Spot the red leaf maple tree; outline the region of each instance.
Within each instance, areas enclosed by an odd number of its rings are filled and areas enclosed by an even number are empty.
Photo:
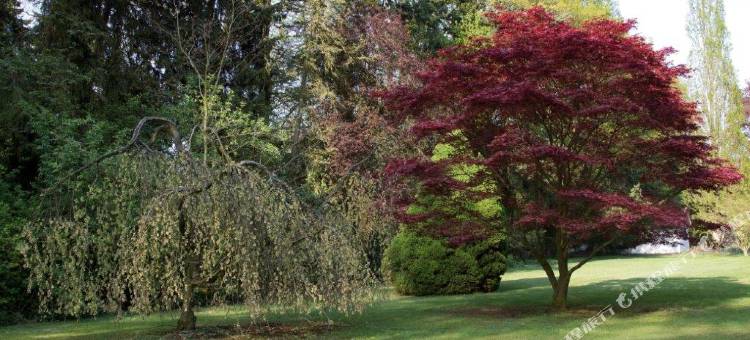
[[[440,161],[426,157],[391,160],[384,170],[390,176],[417,184],[420,193],[436,196],[496,197],[503,209],[497,218],[517,243],[531,253],[545,270],[553,290],[553,306],[565,310],[571,274],[621,235],[630,234],[653,236],[674,233],[689,226],[688,214],[680,207],[678,196],[684,190],[714,190],[739,181],[742,175],[714,155],[709,140],[697,134],[701,118],[695,104],[685,100],[674,84],[678,77],[688,75],[688,68],[665,61],[672,49],[656,50],[640,36],[630,34],[634,21],[594,20],[578,26],[558,20],[539,6],[522,12],[497,11],[487,16],[497,29],[491,38],[477,38],[469,44],[443,50],[419,76],[421,86],[397,87],[380,94],[396,123],[412,123],[411,131],[418,140],[456,145],[463,151]],[[482,223],[461,223],[457,228],[455,218],[434,218],[430,211],[417,214],[404,213],[414,197],[400,204],[403,223],[431,223],[450,240],[470,240],[472,235],[483,235]],[[457,180],[453,173],[455,166],[474,164],[479,170],[467,181]],[[571,250],[586,244],[589,254],[571,267],[568,262]],[[557,274],[548,259],[551,254],[557,261]]]

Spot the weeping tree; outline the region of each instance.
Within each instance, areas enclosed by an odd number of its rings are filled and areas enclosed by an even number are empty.
[[[227,84],[240,75],[234,70],[266,50],[242,51],[237,43],[255,36],[257,26],[251,25],[257,12],[256,3],[229,0],[218,2],[209,15],[192,16],[185,2],[164,3],[163,15],[151,17],[152,23],[173,41],[176,51],[173,62],[182,63],[192,84],[178,103],[162,109],[163,116],[142,117],[126,143],[63,176],[43,194],[39,217],[25,228],[24,257],[31,272],[30,287],[38,292],[42,312],[77,316],[126,310],[141,313],[180,308],[179,329],[195,329],[195,309],[199,297],[213,304],[244,302],[256,317],[266,305],[285,305],[305,312],[328,307],[347,312],[359,309],[371,296],[371,280],[365,255],[353,243],[356,231],[348,225],[348,217],[335,203],[340,184],[313,195],[302,195],[302,186],[290,184],[278,175],[289,162],[282,159],[293,152],[285,122],[263,114],[247,114],[256,108],[245,90],[234,90]],[[240,64],[233,62],[242,53]]]
[[[318,204],[302,201],[295,191],[263,164],[254,160],[234,159],[246,145],[237,137],[251,135],[250,123],[221,126],[224,121],[239,123],[231,117],[245,115],[229,110],[221,115],[211,116],[209,129],[183,128],[170,119],[159,117],[145,117],[137,124],[128,143],[73,172],[61,181],[77,176],[96,179],[85,185],[49,193],[44,215],[26,228],[24,256],[31,271],[30,285],[39,292],[42,312],[79,316],[128,309],[140,313],[179,308],[181,312],[178,329],[195,328],[194,306],[197,292],[207,294],[212,303],[242,301],[256,313],[263,305],[278,304],[309,310],[318,307],[331,307],[344,311],[354,311],[368,300],[370,279],[364,256],[350,243],[352,230],[343,226],[345,218],[322,197]],[[66,195],[75,196],[72,200],[61,199]]]

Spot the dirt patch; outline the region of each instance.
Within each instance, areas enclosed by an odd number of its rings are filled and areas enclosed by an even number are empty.
[[[267,322],[244,325],[222,326],[214,326],[200,327],[196,330],[179,332],[170,334],[163,338],[173,340],[184,339],[244,339],[263,338],[280,339],[318,337],[342,326],[326,322],[309,322],[297,324],[286,324],[280,323]]]

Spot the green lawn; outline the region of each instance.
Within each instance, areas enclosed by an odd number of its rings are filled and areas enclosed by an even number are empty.
[[[544,274],[537,266],[531,265],[516,268],[506,275],[497,293],[434,297],[393,297],[367,308],[364,313],[345,318],[338,315],[327,315],[335,325],[329,330],[323,317],[271,316],[270,321],[283,324],[285,328],[269,327],[271,333],[253,333],[262,335],[303,334],[313,337],[390,339],[413,338],[559,339],[607,304],[614,304],[619,293],[627,291],[650,274],[681,258],[676,256],[604,257],[588,264],[574,274],[570,295],[571,311],[559,314],[551,313],[546,309],[552,293]],[[694,258],[687,257],[677,272],[638,300],[627,310],[615,309],[616,314],[584,338],[597,339],[750,339],[750,257],[707,255],[698,255]],[[75,322],[58,322],[27,324],[0,328],[0,339],[31,338],[41,339],[78,338],[141,338],[174,337],[175,314],[166,313],[147,317],[127,317],[119,321],[108,318]],[[203,310],[198,316],[199,327],[203,328],[201,335],[231,334],[231,325],[246,324],[247,317],[240,308]]]

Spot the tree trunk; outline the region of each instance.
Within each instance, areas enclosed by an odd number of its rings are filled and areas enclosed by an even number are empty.
[[[185,280],[180,318],[177,325],[177,330],[194,330],[196,326],[196,318],[193,309],[194,285],[193,281],[196,270],[197,259],[191,253],[191,248],[189,244],[185,244],[185,261],[184,265],[185,275]],[[184,240],[189,240],[187,236],[188,229],[186,216],[184,210],[185,198],[179,202],[178,211],[178,227]]]
[[[744,256],[748,256],[748,254],[750,250],[749,248],[743,248],[742,250],[744,254]]]
[[[565,233],[562,229],[557,229],[555,235],[556,250],[558,271],[557,285],[554,287],[553,304],[553,309],[560,311],[567,309],[567,302],[568,290],[571,274],[568,264],[568,245]]]
[[[557,281],[557,285],[554,289],[553,302],[553,308],[558,311],[562,311],[567,309],[567,304],[568,290],[570,279],[570,274],[563,276],[559,276]]]
[[[554,310],[559,311],[567,310],[567,300],[570,280],[573,273],[591,257],[580,262],[572,268],[569,267],[568,259],[569,244],[564,231],[558,228],[555,233],[555,251],[557,259],[557,275],[547,259],[546,260],[544,249],[539,249],[535,253],[537,260],[543,269],[553,289],[553,293],[552,306]],[[591,255],[595,255],[596,249]]]
[[[177,329],[181,331],[186,330],[194,330],[196,326],[196,318],[193,310],[192,301],[191,297],[184,302],[181,310],[180,319],[178,320]],[[192,295],[192,288],[191,293]]]
[[[553,301],[552,305],[554,310],[565,310],[567,307],[567,296],[570,279],[570,274],[567,269],[567,259],[562,265],[558,264],[558,268],[563,270],[564,275],[555,276],[555,273],[547,260],[539,255],[538,261],[546,273],[551,285],[553,289]]]

